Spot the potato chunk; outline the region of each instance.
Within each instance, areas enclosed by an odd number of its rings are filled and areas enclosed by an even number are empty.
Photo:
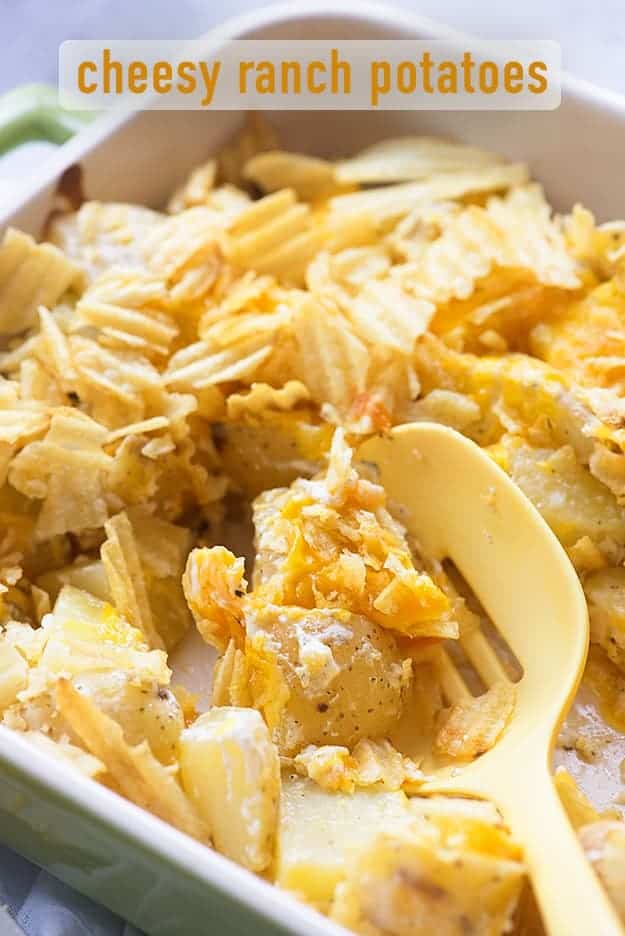
[[[111,603],[110,590],[102,562],[98,560],[89,562],[77,562],[46,573],[37,579],[37,584],[49,594],[51,602],[55,602],[62,588],[67,584],[77,589],[85,591],[102,601]]]
[[[315,424],[306,411],[280,413],[265,411],[256,415],[246,414],[244,418],[232,418],[227,422],[217,424],[215,430],[216,441],[224,469],[229,478],[248,495],[255,496],[264,490],[291,483],[297,477],[310,477],[319,470],[323,456],[329,447],[331,432],[331,427],[326,424]],[[228,400],[229,410],[233,397]]]
[[[360,912],[347,916],[340,895],[343,882],[347,882],[359,912],[362,901],[361,876],[370,871],[372,886],[391,889],[394,871],[406,865],[409,872],[415,872],[416,860],[423,860],[426,886],[430,876],[437,887],[450,886],[442,910],[465,908],[475,914],[480,905],[480,885],[485,884],[484,922],[489,921],[493,929],[475,929],[476,933],[493,934],[503,932],[508,913],[513,909],[524,871],[519,861],[519,850],[510,838],[496,810],[488,803],[444,797],[407,798],[403,792],[358,789],[352,793],[326,791],[308,779],[284,775],[282,787],[279,843],[276,867],[276,883],[302,897],[322,911],[327,912],[335,895],[333,914],[341,923],[357,930],[362,920]],[[405,851],[398,849],[396,861],[391,847],[381,840],[385,838],[405,844]],[[439,925],[430,929],[415,929],[416,934],[439,933]],[[429,919],[441,926],[446,925],[445,914]],[[405,928],[388,932],[412,935],[412,930]],[[442,929],[446,933],[462,935],[462,929]],[[375,858],[379,849],[381,857],[378,865]],[[458,904],[453,902],[457,890]]]
[[[621,567],[602,569],[588,576],[583,584],[589,608],[591,639],[600,645],[617,665],[625,668],[625,569]]]
[[[259,872],[267,869],[273,860],[277,829],[280,792],[280,770],[278,753],[270,738],[268,730],[259,713],[253,709],[225,707],[212,709],[198,718],[194,724],[183,732],[180,739],[179,758],[183,788],[211,830],[215,847],[226,856],[253,871]]]
[[[596,872],[614,903],[621,920],[625,923],[625,828],[622,822],[614,820],[602,820],[582,827],[579,832],[581,843]]]
[[[557,450],[536,448],[523,443],[518,439],[510,437],[503,442],[507,458],[507,468],[512,478],[535,505],[558,537],[565,546],[573,546],[583,535],[598,543],[608,538],[621,545],[625,543],[625,511],[618,504],[614,495],[585,468],[577,460],[571,447],[565,446]]]
[[[364,617],[333,609],[306,610],[301,608],[266,605],[259,602],[246,608],[247,639],[245,651],[254,705],[263,709],[282,753],[290,756],[308,745],[336,744],[351,747],[361,738],[385,736],[396,724],[402,712],[405,695],[411,680],[411,660],[403,658],[396,639],[393,634]],[[269,709],[275,706],[275,691],[265,704],[262,693],[270,671],[281,679],[285,699],[274,726]]]
[[[155,757],[163,764],[172,764],[176,762],[178,738],[184,727],[183,713],[173,692],[166,687],[155,682],[138,684],[133,681],[132,676],[122,671],[114,671],[106,673],[93,672],[81,674],[74,679],[75,685],[97,705],[99,709],[121,725],[125,739],[131,745],[135,745],[146,739]]]
[[[40,628],[32,629],[24,625],[10,627],[0,643],[0,651],[11,652],[12,667],[6,666],[5,680],[0,681],[0,704],[10,677],[16,693],[20,691],[19,700],[9,698],[4,715],[5,722],[23,730],[46,730],[56,741],[71,733],[69,725],[59,714],[54,701],[54,691],[58,677],[73,677],[75,686],[102,714],[115,720],[123,730],[125,742],[134,746],[147,739],[155,757],[165,765],[175,762],[178,737],[184,726],[183,713],[175,696],[168,688],[171,672],[167,665],[165,651],[149,650],[140,632],[119,615],[111,605],[71,585],[63,585],[52,613],[46,615]],[[22,684],[15,683],[18,675]]]
[[[15,648],[3,640],[0,644],[0,712],[13,703],[18,693],[26,687],[28,680],[28,666],[25,660]]]
[[[331,913],[333,919],[358,933],[400,936],[466,936],[493,936],[507,931],[519,897],[523,881],[523,869],[512,847],[502,854],[478,848],[463,833],[463,819],[459,816],[455,829],[447,834],[434,823],[422,823],[412,829],[380,833],[353,862],[346,882],[338,887]]]
[[[622,371],[618,363],[625,353],[624,311],[623,292],[616,280],[601,284],[577,303],[565,304],[549,321],[540,323],[530,336],[531,352],[567,374],[578,383],[592,387],[615,387],[621,396],[622,390]]]
[[[326,791],[309,779],[284,776],[282,787],[279,844],[276,871],[276,881],[279,886],[298,893],[321,910],[328,908],[337,883],[345,877],[348,859],[366,847],[376,837],[381,827],[389,831],[409,825],[415,820],[404,792],[393,792],[358,790],[352,794]]]

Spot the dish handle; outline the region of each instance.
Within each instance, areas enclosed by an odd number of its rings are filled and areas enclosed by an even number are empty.
[[[0,156],[26,142],[40,140],[58,144],[62,144],[96,117],[98,112],[67,111],[59,106],[57,89],[47,84],[29,84],[16,87],[0,97]]]

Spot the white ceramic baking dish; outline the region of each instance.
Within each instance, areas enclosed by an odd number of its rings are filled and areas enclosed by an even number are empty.
[[[233,934],[266,936],[276,933],[337,934],[339,929],[284,894],[105,789],[40,754],[7,730],[0,729],[0,839],[86,894],[102,902],[151,934]],[[625,100],[565,76],[561,109],[553,112],[282,112],[270,115],[286,146],[322,155],[341,155],[382,137],[416,132],[455,137],[530,163],[534,176],[543,182],[555,208],[568,208],[579,199],[602,218],[625,216],[625,189],[620,185],[625,145]],[[105,117],[60,148],[42,167],[37,178],[0,208],[0,229],[11,224],[38,235],[49,212],[58,178],[71,164],[80,163],[87,197],[159,205],[189,171],[228,138],[242,117],[233,113],[153,111]],[[432,38],[451,35],[449,31],[417,16],[384,6],[362,3],[275,6],[234,20],[217,31],[222,38]]]

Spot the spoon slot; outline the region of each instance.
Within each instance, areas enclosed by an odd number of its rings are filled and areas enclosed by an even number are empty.
[[[488,615],[468,581],[450,558],[443,561],[443,568],[457,594],[464,599],[468,608],[476,617],[476,625],[463,628],[458,642],[462,648],[464,656],[481,682],[482,691],[496,683],[505,680],[515,683],[519,682],[523,675],[523,667],[511,647]],[[474,695],[480,695],[478,690]]]

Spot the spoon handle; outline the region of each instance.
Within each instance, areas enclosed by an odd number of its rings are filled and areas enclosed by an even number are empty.
[[[493,795],[514,837],[524,847],[525,859],[547,932],[551,936],[624,936],[625,931],[607,894],[583,851],[577,835],[569,821],[548,770],[535,764],[519,764],[513,783],[509,780]]]

